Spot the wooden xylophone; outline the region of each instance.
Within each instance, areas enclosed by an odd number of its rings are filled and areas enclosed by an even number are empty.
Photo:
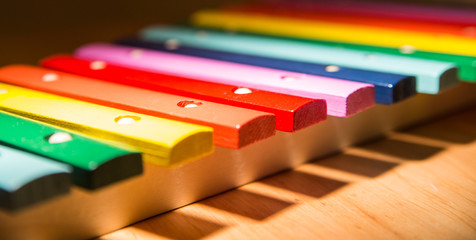
[[[362,19],[387,19],[392,24],[376,26],[363,21],[356,23],[342,16],[350,12],[345,6],[327,9],[327,15],[315,16],[310,9],[319,8],[319,3],[275,2],[201,11],[192,16],[192,26],[155,25],[144,29],[136,37],[120,38],[113,44],[90,44],[78,48],[73,55],[54,55],[42,60],[39,67],[20,65],[7,66],[0,69],[0,119],[2,132],[0,150],[0,239],[81,239],[94,237],[241,185],[388,133],[471,105],[476,102],[476,58],[471,47],[476,45],[473,36],[460,36],[442,29],[473,26],[470,15],[461,14],[461,23],[437,22],[441,18],[410,19],[418,29],[410,29],[398,24],[402,16],[375,16],[367,12],[352,11],[355,17],[363,15]],[[366,35],[348,35],[349,31],[374,33],[369,43]],[[313,27],[325,31],[330,25],[333,29],[321,36]],[[347,32],[345,39],[338,36],[341,31]],[[455,11],[449,10],[445,13],[451,16]]]

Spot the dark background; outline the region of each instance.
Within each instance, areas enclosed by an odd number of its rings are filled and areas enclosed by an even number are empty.
[[[45,0],[41,1],[29,0],[0,0],[0,66],[16,63],[36,64],[39,59],[55,53],[68,53],[83,44],[100,41],[111,41],[121,36],[133,34],[143,27],[155,23],[171,23],[184,22],[193,11],[200,9],[217,7],[227,3],[244,2],[244,0],[237,1],[223,0],[171,0],[167,1],[159,0],[139,0],[135,1],[115,0],[84,0],[80,1],[64,0]],[[476,0],[420,0],[419,2],[438,4],[450,4],[474,6],[467,3],[475,3]],[[398,0],[415,3],[414,0]]]
[[[66,0],[54,0],[34,1],[20,0],[12,1],[0,0],[0,66],[16,63],[36,64],[39,59],[55,53],[68,53],[83,44],[100,41],[111,41],[116,38],[126,35],[134,34],[143,27],[155,23],[171,23],[184,22],[193,11],[200,9],[217,7],[226,3],[231,3],[235,1],[223,0],[171,0],[167,1],[155,0],[143,0],[133,1],[117,0],[113,1],[89,0],[76,1]]]

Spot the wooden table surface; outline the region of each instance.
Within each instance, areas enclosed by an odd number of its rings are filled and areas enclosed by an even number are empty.
[[[291,170],[277,174],[230,191],[146,220],[98,238],[98,240],[143,239],[195,239],[199,238],[218,239],[476,239],[476,107],[466,111],[406,130],[392,133],[382,139],[346,149],[342,153],[315,160]]]

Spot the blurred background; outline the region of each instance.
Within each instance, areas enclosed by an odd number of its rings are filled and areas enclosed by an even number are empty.
[[[223,0],[175,0],[171,1],[149,0],[128,1],[124,0],[84,0],[80,1],[50,0],[37,1],[25,0],[0,0],[0,66],[15,63],[21,63],[36,64],[39,59],[55,53],[68,53],[83,44],[100,41],[110,41],[121,36],[133,34],[143,27],[155,23],[174,23],[186,21],[187,17],[194,11],[203,8],[210,8],[217,7],[226,3],[232,3],[237,1]]]
[[[128,1],[124,0],[85,0],[81,1],[47,0],[40,1],[18,0],[12,1],[0,0],[0,66],[16,63],[36,64],[39,59],[55,53],[69,53],[82,44],[101,41],[111,41],[121,36],[133,34],[143,27],[155,23],[176,23],[185,22],[187,18],[193,11],[204,8],[213,8],[226,4],[244,2],[244,0],[175,0],[171,1],[147,0]],[[475,7],[476,0],[419,0],[418,2],[426,4],[448,5],[448,4],[466,7]],[[415,3],[415,0],[399,0],[399,2]]]

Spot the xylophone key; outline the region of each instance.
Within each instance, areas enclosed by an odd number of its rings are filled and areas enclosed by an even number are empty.
[[[175,166],[201,157],[209,154],[213,151],[212,128],[174,121],[102,106],[41,92],[6,84],[0,82],[0,110],[8,112],[87,134],[92,136],[125,144],[153,157],[148,159],[154,163],[163,166]],[[48,74],[43,77],[43,81],[56,81],[58,76],[54,74]],[[0,68],[0,81],[3,72]]]
[[[467,56],[423,51],[414,48],[410,46],[406,46],[399,48],[393,48],[381,47],[369,45],[363,45],[337,42],[319,41],[315,40],[311,41],[305,40],[297,40],[296,43],[300,42],[306,44],[310,42],[317,44],[326,46],[350,49],[367,52],[390,54],[407,58],[412,58],[434,60],[439,61],[450,62],[456,64],[458,68],[458,75],[461,81],[472,82],[476,82],[476,64],[475,66],[476,57],[472,56]]]
[[[142,161],[141,154],[136,152],[109,145],[96,140],[79,135],[67,130],[51,126],[6,113],[0,112],[0,142],[10,146],[50,158],[57,161],[67,164],[72,167],[72,178],[74,184],[88,189],[96,189],[142,173]]]
[[[272,58],[228,52],[197,48],[182,45],[180,41],[171,36],[170,39],[159,27],[157,33],[151,41],[142,40],[136,37],[121,38],[114,43],[123,45],[181,54],[212,59],[277,69],[314,75],[347,80],[371,84],[375,86],[376,102],[382,104],[391,104],[399,102],[415,95],[416,93],[416,81],[415,77],[395,74],[340,67],[337,71],[332,71],[328,65],[286,60],[284,59]],[[176,43],[178,46],[171,47],[169,43]]]
[[[283,17],[273,17],[256,14],[231,13],[208,10],[204,10],[193,15],[192,20],[195,24],[205,27],[232,28],[238,30],[267,34],[309,39],[343,42],[398,48],[407,45],[413,46],[414,48],[426,51],[461,55],[476,56],[476,49],[474,48],[475,40],[464,37],[445,35],[437,35],[430,33],[426,33],[366,26],[359,26],[348,24],[317,21],[302,20]]]
[[[331,66],[344,67],[416,76],[417,84],[417,91],[421,93],[426,93],[435,94],[456,85],[458,82],[456,65],[452,63],[446,62],[417,59],[373,52],[352,50],[317,44],[313,42],[306,42],[287,39],[236,33],[231,34],[217,31],[186,27],[173,27],[153,26],[142,30],[141,37],[146,40],[161,39],[165,37],[171,39],[175,39],[186,45],[201,48],[275,58],[312,63],[323,64]]]
[[[96,63],[106,64],[104,62],[79,59],[68,56],[55,56],[42,61],[41,65],[45,67],[112,82],[183,96],[234,106],[257,110],[274,114],[276,118],[276,129],[282,131],[286,131],[290,132],[299,130],[322,121],[326,119],[326,101],[318,99],[312,99],[234,86],[207,82],[175,76],[155,73],[122,67],[108,63],[106,68],[97,68],[91,67]]]
[[[269,14],[303,19],[339,22],[354,24],[375,26],[395,29],[399,29],[415,31],[430,32],[436,34],[449,34],[463,36],[470,38],[476,38],[476,26],[469,26],[466,24],[451,24],[428,22],[417,22],[409,20],[382,18],[368,16],[331,13],[311,10],[289,8],[286,10],[279,8],[274,8],[255,6],[245,6],[230,9],[231,11],[246,12],[254,12],[264,14]],[[453,62],[458,65],[459,72],[459,76],[463,81],[476,82],[476,67],[474,63],[476,56],[469,56],[423,51],[410,45],[405,45],[399,48],[395,48],[381,47],[373,45],[367,45],[338,42],[311,40],[316,43],[337,47],[342,47],[364,51],[387,53],[401,56],[423,58],[449,62]]]
[[[79,76],[71,74],[58,72],[31,66],[9,66],[3,68],[0,74],[0,80],[7,83],[73,98],[102,105],[169,119],[208,126],[214,128],[214,143],[219,146],[231,148],[240,148],[260,140],[273,136],[275,132],[275,119],[273,115],[257,111],[193,99],[112,83]],[[46,82],[42,80],[43,75],[55,73],[59,78],[52,82]],[[104,64],[99,67],[106,67]]]
[[[0,207],[12,211],[19,210],[45,200],[69,193],[71,183],[70,176],[70,167],[64,164],[55,162],[49,159],[36,155],[5,146],[0,145]],[[5,135],[2,131],[1,135]]]
[[[221,61],[148,50],[107,44],[91,44],[78,48],[75,53],[77,57],[83,58],[108,61],[120,65],[161,73],[171,74],[225,84],[233,84],[286,94],[310,98],[323,99],[327,100],[327,114],[332,116],[345,117],[361,112],[375,104],[375,93],[373,85],[329,78],[306,75],[298,73],[258,67]]]
[[[401,20],[410,20],[414,22],[430,22],[454,24],[472,25],[476,25],[476,11],[472,9],[455,8],[450,5],[440,6],[428,4],[424,5],[379,1],[358,1],[336,0],[304,1],[293,1],[280,0],[276,1],[267,1],[262,3],[266,6],[284,8],[294,10],[304,9],[315,12],[317,15],[321,12],[342,14],[358,16],[371,16],[381,18],[387,18]],[[469,3],[472,1],[465,1]]]
[[[260,14],[295,18],[300,19],[351,24],[367,26],[371,26],[405,30],[425,32],[439,34],[448,34],[467,37],[469,38],[476,37],[475,27],[467,24],[452,24],[444,23],[426,22],[403,19],[399,19],[384,17],[380,17],[364,15],[333,12],[325,11],[321,9],[296,8],[296,6],[288,8],[290,6],[270,6],[250,4],[251,5],[234,6],[226,7],[220,10],[228,12],[234,12]]]

